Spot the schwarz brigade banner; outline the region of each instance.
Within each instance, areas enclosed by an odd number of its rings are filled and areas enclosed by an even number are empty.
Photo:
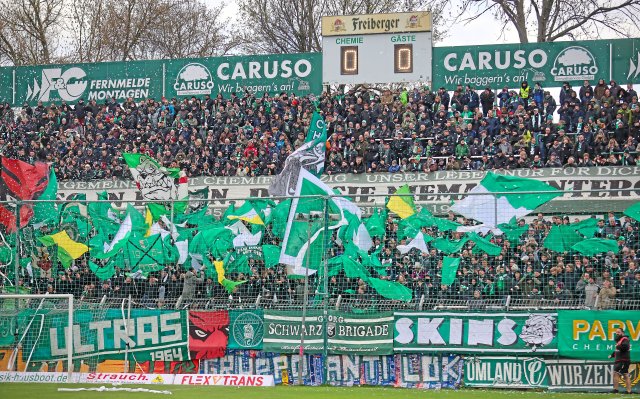
[[[326,323],[327,351],[332,354],[347,354],[352,353],[376,355],[393,353],[393,333],[392,329],[393,313],[389,312],[360,315],[345,314],[336,312],[329,312],[328,319],[325,324],[322,315],[318,312],[309,312],[305,318],[304,329],[302,325],[302,312],[284,312],[264,311],[264,350],[269,352],[290,353],[297,353],[301,344],[301,335],[304,334],[304,351],[310,353],[322,353],[325,341],[324,327]]]
[[[263,310],[235,310],[229,312],[230,321],[229,328],[229,332],[228,349],[250,349],[257,350],[262,349],[264,333],[263,320]]]
[[[640,361],[640,353],[634,344],[640,337],[640,311],[622,311],[558,310],[558,349],[561,356],[571,358],[597,360],[606,360],[615,350],[614,332],[618,328],[622,328],[629,337],[632,346],[631,355],[632,361]]]
[[[392,312],[375,313],[363,315],[349,314],[341,314],[331,311],[327,325],[327,333],[330,353],[337,354],[363,354],[380,355],[393,353],[393,336],[392,323],[394,319]]]
[[[465,362],[464,385],[470,387],[513,388],[545,388],[549,385],[545,360],[537,357],[524,357],[518,358],[510,357],[466,356]]]
[[[110,309],[102,311],[90,311],[80,310],[74,312],[73,339],[73,359],[84,359],[98,357],[105,359],[124,359],[128,344],[129,355],[133,354],[137,361],[156,360],[165,360],[180,361],[189,359],[188,340],[189,327],[187,311],[174,311],[135,309],[131,310],[131,316],[126,322],[120,309]],[[29,335],[23,343],[23,358],[30,356],[32,361],[50,360],[66,358],[67,346],[65,331],[67,327],[67,313],[49,312],[42,317],[38,315],[32,316],[27,309],[19,316],[34,319],[33,323],[42,323],[43,327],[39,336]],[[32,323],[31,330],[38,331]]]
[[[632,205],[640,194],[640,166],[630,167],[548,168],[537,170],[524,169],[496,172],[520,177],[540,179],[559,189],[573,191],[540,207],[541,212],[577,212],[612,211],[619,212]],[[365,204],[372,206],[384,206],[384,196],[394,193],[398,186],[409,184],[417,202],[422,203],[433,213],[442,214],[448,212],[451,202],[458,200],[467,192],[476,186],[485,175],[484,171],[439,171],[432,173],[370,174],[352,175],[354,174],[323,175],[322,180],[342,194],[347,195],[366,210]],[[240,201],[249,197],[265,198],[269,196],[268,188],[271,183],[271,177],[267,176],[257,177],[198,177],[189,179],[189,190],[207,189],[211,207],[215,216],[221,216],[231,200]],[[98,200],[98,193],[106,190],[109,194],[109,199],[119,205],[121,201],[141,201],[140,193],[132,180],[98,180],[89,182],[79,181],[59,181],[58,194],[61,200],[80,191],[85,192],[88,200]],[[607,209],[602,209],[601,205],[594,207],[594,201],[601,201],[607,200]],[[587,190],[600,190],[599,192],[579,192]],[[601,190],[613,190],[608,193]]]
[[[302,312],[270,311],[268,310],[264,312],[264,327],[263,350],[267,352],[276,352],[285,354],[298,352],[304,340],[304,353],[322,353],[324,345],[323,317],[320,311],[310,311],[306,313],[303,326],[302,319]]]
[[[510,354],[525,353],[548,354],[557,352],[556,323],[556,313],[528,313],[518,312],[500,313],[436,312],[394,312],[394,352],[432,353],[437,352],[455,353]]]

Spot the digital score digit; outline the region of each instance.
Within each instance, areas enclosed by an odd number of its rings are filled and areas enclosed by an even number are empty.
[[[413,44],[395,44],[394,47],[394,73],[413,73]]]
[[[341,75],[358,75],[358,66],[359,62],[358,57],[358,46],[341,46]]]

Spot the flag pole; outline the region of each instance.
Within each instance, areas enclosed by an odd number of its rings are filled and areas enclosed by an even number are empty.
[[[308,218],[307,240],[308,245],[305,257],[305,273],[304,288],[303,292],[304,296],[301,323],[301,338],[299,352],[298,377],[298,385],[303,385],[303,373],[304,359],[303,361],[304,351],[305,325],[306,319],[308,296],[308,287],[309,265],[310,251],[311,247],[310,243],[312,218],[310,214]]]

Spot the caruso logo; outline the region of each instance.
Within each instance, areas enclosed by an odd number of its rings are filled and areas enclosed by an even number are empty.
[[[86,74],[84,70],[78,67],[72,67],[63,72],[62,68],[43,69],[40,83],[34,77],[33,85],[29,84],[26,101],[49,101],[52,90],[58,93],[60,99],[68,101],[75,101],[81,97],[87,87]]]
[[[174,88],[178,95],[201,95],[210,94],[214,86],[212,75],[207,67],[199,63],[190,63],[186,65],[179,71],[174,84]]]
[[[555,81],[593,80],[598,72],[598,69],[595,58],[590,51],[583,47],[579,46],[571,46],[560,52],[555,59],[553,66],[550,72],[555,77]]]

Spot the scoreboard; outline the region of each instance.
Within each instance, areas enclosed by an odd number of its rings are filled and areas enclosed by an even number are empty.
[[[431,15],[425,11],[415,13],[404,13],[322,17],[323,53],[323,83],[330,84],[388,83],[407,82],[430,82],[432,77],[431,64],[432,46]]]

